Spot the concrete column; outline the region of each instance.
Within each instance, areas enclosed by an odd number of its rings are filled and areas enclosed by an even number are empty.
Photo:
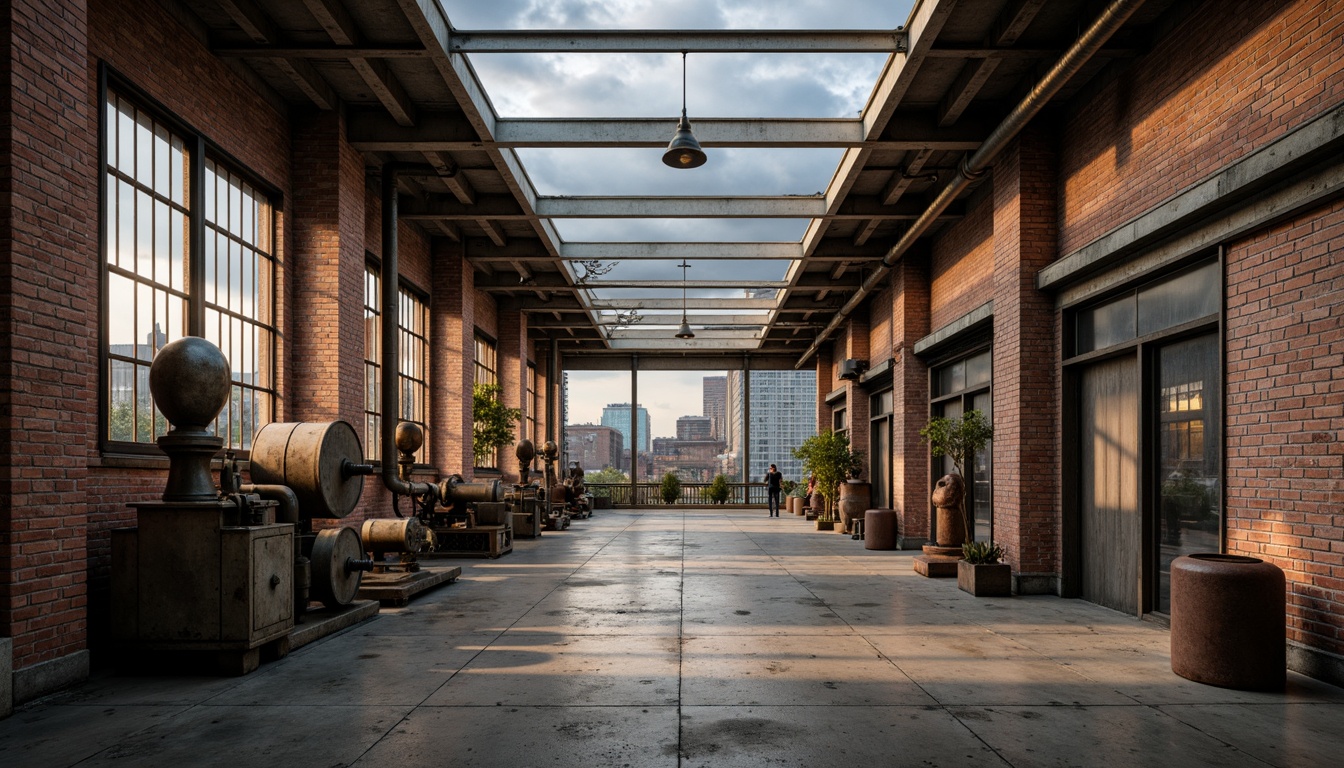
[[[24,701],[88,676],[88,465],[100,435],[98,412],[100,296],[101,253],[99,239],[98,105],[90,78],[87,3],[74,0],[15,0],[0,5],[0,86],[6,106],[0,149],[4,203],[0,207],[0,333],[6,341],[0,347],[0,504],[0,635],[12,638],[13,678],[0,687],[1,704]]]
[[[431,426],[434,436],[431,446],[431,463],[443,474],[457,473],[469,480],[473,478],[472,420],[472,388],[474,380],[474,295],[474,268],[466,259],[461,245],[442,238],[435,238],[432,251],[433,273],[433,296],[431,304],[432,351],[431,356]]]
[[[283,390],[288,393],[288,402],[283,408],[282,420],[307,421],[343,420],[362,426],[365,405],[364,378],[365,327],[363,318],[366,233],[366,188],[363,158],[345,140],[344,121],[339,112],[312,112],[296,119],[293,130],[293,243],[288,261],[293,271],[293,302],[304,311],[290,326],[293,351]],[[379,455],[375,436],[368,436],[364,450],[371,458]]]
[[[930,289],[927,259],[921,255],[907,254],[892,272],[893,396],[893,504],[898,513],[898,546],[904,549],[917,549],[929,540],[931,513],[931,476],[928,447],[920,439],[919,432],[928,419],[929,409],[928,371],[926,365],[912,351],[915,342],[930,332]]]
[[[1060,395],[1057,371],[1057,319],[1052,300],[1035,287],[1035,274],[1053,260],[1057,252],[1055,144],[1045,130],[1033,125],[1001,156],[994,169],[994,262],[993,423],[995,431],[992,451],[994,539],[1004,547],[1006,559],[1013,567],[1016,590],[1021,593],[1056,593],[1059,570],[1059,441]]]

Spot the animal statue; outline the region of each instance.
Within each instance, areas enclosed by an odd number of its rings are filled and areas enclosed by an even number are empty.
[[[939,547],[958,547],[967,540],[967,533],[964,508],[966,492],[965,482],[961,475],[953,473],[945,475],[936,482],[931,501],[937,509],[936,518],[936,542]]]

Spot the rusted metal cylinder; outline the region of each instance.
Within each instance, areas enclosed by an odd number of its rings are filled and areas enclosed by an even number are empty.
[[[301,517],[306,518],[343,518],[357,505],[362,491],[363,476],[351,472],[349,468],[362,463],[363,455],[358,435],[349,423],[342,421],[328,422],[289,422],[268,424],[255,434],[250,457],[252,483],[258,484],[278,484],[290,487],[298,498]]]
[[[454,474],[440,483],[440,497],[445,506],[460,504],[498,502],[502,500],[501,485],[498,480],[467,482],[459,475]]]
[[[871,550],[891,550],[896,548],[897,526],[897,512],[893,509],[867,509],[864,514],[864,548]]]
[[[1286,683],[1286,619],[1285,576],[1280,568],[1256,558],[1212,553],[1184,555],[1171,563],[1171,666],[1174,673],[1197,682],[1244,690],[1282,690]]]
[[[371,519],[364,522],[361,528],[361,540],[365,551],[372,553],[375,560],[380,559],[385,553],[408,552],[418,552],[426,542],[426,530],[418,518],[403,518]]]
[[[840,518],[846,531],[851,530],[851,521],[855,519],[862,519],[870,503],[870,485],[865,482],[847,482],[840,484],[839,503]]]

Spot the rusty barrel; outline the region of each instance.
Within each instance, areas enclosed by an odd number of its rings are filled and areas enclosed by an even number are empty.
[[[407,552],[418,552],[427,541],[427,531],[417,518],[383,518],[366,520],[361,527],[361,540],[365,551],[372,553],[375,560],[381,560],[386,553]]]
[[[1211,553],[1178,556],[1171,564],[1171,666],[1174,673],[1194,681],[1224,687],[1249,690],[1282,690],[1286,682],[1286,618],[1285,575],[1277,566],[1252,557]]]
[[[358,435],[348,421],[328,422],[280,422],[268,424],[255,434],[250,455],[251,479],[254,484],[278,484],[290,487],[298,498],[301,517],[306,518],[341,518],[353,510],[358,503],[362,492],[363,476],[349,471],[347,467],[362,464],[363,456]]]

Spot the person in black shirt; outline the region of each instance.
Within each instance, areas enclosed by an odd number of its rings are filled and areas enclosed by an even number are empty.
[[[768,509],[770,517],[778,517],[783,476],[777,469],[776,464],[769,464],[769,470],[765,477],[767,485],[768,497]]]

